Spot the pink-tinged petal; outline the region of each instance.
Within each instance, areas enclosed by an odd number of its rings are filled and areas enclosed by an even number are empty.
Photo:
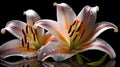
[[[110,56],[111,59],[114,59],[116,56],[116,54],[114,50],[108,43],[101,39],[97,39],[88,45],[86,45],[80,48],[80,51],[95,50],[99,50],[102,51],[106,53]]]
[[[97,40],[88,45],[86,45],[77,50],[72,50],[68,49],[65,45],[61,43],[56,41],[54,42],[49,42],[47,45],[43,46],[38,54],[38,59],[42,61],[46,60],[47,58],[51,57],[56,61],[62,61],[67,59],[81,52],[83,52],[89,50],[99,50],[104,52],[108,54],[110,54],[108,55],[112,58],[110,59],[114,59],[116,56],[116,55],[113,49],[109,44],[104,41],[100,39],[97,39]]]
[[[58,22],[64,26],[66,28],[67,28],[71,25],[72,25],[76,17],[76,14],[75,13],[70,6],[64,3],[59,3],[61,4],[54,3],[55,6],[57,6],[57,18]]]
[[[10,41],[9,41],[5,43],[0,46],[0,56],[4,56],[8,54],[15,53],[17,53],[16,48],[17,47],[18,47],[21,42],[19,41],[21,40],[15,39]]]
[[[92,41],[103,32],[109,29],[114,29],[114,32],[118,32],[118,28],[115,24],[108,22],[100,22],[93,33],[92,38],[91,36],[90,41],[89,39],[87,43],[91,42]]]
[[[78,25],[79,33],[83,34],[81,37],[81,41],[84,43],[83,41],[85,40],[86,43],[86,39],[87,41],[90,37],[91,39],[91,34],[92,34],[96,27],[95,23],[96,19],[97,12],[99,8],[98,7],[98,6],[93,7],[87,6],[85,6],[81,11],[78,16],[77,19],[81,21]]]
[[[68,42],[69,38],[68,34],[65,28],[64,30],[64,27],[60,26],[58,22],[51,20],[46,20],[48,19],[44,20],[40,20],[35,23],[35,26],[39,26],[47,30],[56,36],[56,38],[60,41],[64,43],[68,43],[69,41]]]
[[[22,30],[23,29],[25,29],[26,25],[27,24],[23,22],[18,20],[11,20],[13,21],[9,21],[6,25],[5,28],[1,29],[1,33],[5,33],[6,30],[15,36],[19,39],[21,39],[23,37]]]
[[[10,41],[9,41],[5,43],[0,46],[0,57],[5,58],[12,56],[20,56],[24,58],[36,57],[34,56],[36,56],[35,51],[29,50],[27,50],[27,48],[22,46],[21,41],[19,39],[15,39]]]
[[[48,58],[52,57],[55,61],[62,61],[67,59],[73,56],[79,52],[81,51],[75,50],[71,50],[67,47],[69,46],[64,45],[64,44],[57,41],[53,41],[55,42],[50,42],[46,45],[41,48],[38,54],[38,59],[42,61],[44,61]]]
[[[46,60],[47,58],[51,57],[56,61],[61,61],[66,59],[67,55],[65,55],[58,52],[60,51],[58,51],[62,45],[63,47],[66,45],[63,45],[59,42],[55,41],[56,42],[49,42],[47,45],[43,46],[38,54],[38,59],[42,61]],[[68,56],[69,56],[69,55],[68,54]]]
[[[24,13],[26,16],[28,25],[29,24],[33,24],[37,21],[40,20],[40,17],[34,10],[30,9],[28,11],[27,9]]]

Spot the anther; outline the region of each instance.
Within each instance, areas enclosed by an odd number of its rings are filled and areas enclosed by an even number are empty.
[[[38,34],[36,29],[34,29],[36,36]]]
[[[22,32],[24,36],[26,36],[25,32],[22,28]]]
[[[34,34],[32,27],[31,28],[31,32]]]
[[[76,22],[77,21],[73,21],[75,22],[71,25],[74,26]]]
[[[72,28],[72,25],[71,25],[68,31],[69,34]]]
[[[27,40],[26,35],[24,30],[22,28],[22,32],[24,36],[25,43],[26,45]]]
[[[33,34],[34,41],[36,41],[36,37],[34,33]]]
[[[27,42],[27,48],[29,51],[29,42]]]
[[[74,29],[70,35],[70,37],[74,34],[75,30]]]
[[[22,38],[22,47],[24,47],[24,40]]]
[[[26,25],[26,32],[28,35],[28,25]]]
[[[73,40],[74,42],[76,39],[78,34],[77,33]]]

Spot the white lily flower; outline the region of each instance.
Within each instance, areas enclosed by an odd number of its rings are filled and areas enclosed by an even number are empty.
[[[46,19],[40,20],[35,23],[35,26],[39,26],[49,31],[55,36],[58,41],[59,42],[54,42],[54,44],[50,44],[45,46],[42,48],[38,58],[43,61],[48,58],[51,57],[56,61],[61,61],[69,58],[78,53],[83,52],[89,50],[99,50],[104,52],[108,54],[109,54],[110,58],[113,59],[117,56],[116,55],[113,49],[108,43],[101,39],[95,38],[99,35],[104,31],[110,29],[114,29],[116,33],[118,30],[117,26],[112,23],[109,22],[95,23],[96,19],[97,12],[99,9],[99,7],[97,6],[93,7],[87,6],[84,7],[78,15],[77,17],[75,13],[70,6],[65,3],[59,3],[61,4],[54,3],[54,4],[57,8],[57,21]]]

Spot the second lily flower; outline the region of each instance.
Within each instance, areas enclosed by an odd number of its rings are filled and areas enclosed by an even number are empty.
[[[0,31],[3,33],[5,33],[5,29],[6,30],[18,38],[19,39],[16,39],[9,41],[5,43],[1,46],[0,47],[0,57],[5,58],[12,56],[22,56],[24,58],[28,58],[35,57],[37,56],[37,52],[39,52],[39,49],[43,46],[50,43],[51,41],[51,34],[47,32],[45,32],[45,30],[39,27],[35,26],[34,25],[36,21],[40,20],[40,16],[33,10],[30,9],[24,12],[25,16],[26,14],[27,19],[27,23],[17,20],[12,20],[7,23],[5,27],[6,28],[4,28]]]
[[[111,59],[113,59],[117,56],[116,55],[113,49],[108,43],[101,39],[97,38],[96,37],[102,33],[104,31],[108,29],[114,29],[116,33],[118,29],[117,26],[112,23],[108,22],[95,23],[96,19],[97,12],[99,9],[99,7],[97,6],[93,7],[87,6],[84,7],[78,15],[77,17],[75,13],[70,6],[64,3],[59,3],[61,4],[54,3],[54,4],[57,8],[57,22],[53,20],[50,20],[46,19],[40,20],[35,23],[35,26],[39,26],[48,30],[49,31],[56,37],[57,41],[52,44],[46,45],[42,48],[40,53],[39,54],[39,59],[43,61],[48,58],[51,57],[56,61],[62,61],[69,58],[78,53],[83,52],[89,50],[98,50],[102,51],[106,53],[110,56]]]

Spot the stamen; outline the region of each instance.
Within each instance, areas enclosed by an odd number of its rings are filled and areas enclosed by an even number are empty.
[[[32,27],[30,27],[32,33],[34,34]]]
[[[76,22],[77,21],[73,21],[75,22],[71,25],[74,26]]]
[[[36,41],[36,37],[34,32],[33,35],[34,41]]]
[[[70,27],[68,31],[69,34],[72,29],[72,26],[73,26],[77,23],[81,21],[76,19],[74,22]]]
[[[29,51],[29,42],[27,42],[27,48]]]
[[[77,33],[73,40],[74,42],[76,39],[78,34]]]
[[[26,45],[27,40],[26,35],[24,30],[22,28],[22,32],[24,36],[25,43]]]
[[[28,25],[26,25],[26,32],[28,35]]]
[[[27,43],[27,39],[26,36],[24,36],[25,44]]]
[[[70,38],[72,36],[75,30],[75,28],[70,35]]]
[[[26,36],[25,32],[22,28],[22,32],[24,36]]]
[[[72,25],[71,25],[68,31],[69,34],[72,28]]]
[[[36,35],[38,35],[37,31],[38,30],[34,29]]]
[[[24,47],[24,40],[22,38],[22,47]]]

